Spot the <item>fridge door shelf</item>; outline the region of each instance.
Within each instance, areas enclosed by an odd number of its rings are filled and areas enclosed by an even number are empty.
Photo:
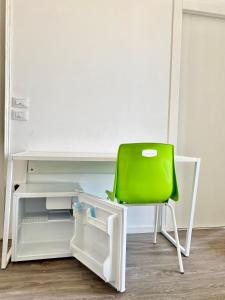
[[[110,255],[103,261],[101,261],[86,252],[72,242],[71,241],[71,245],[72,255],[74,256],[81,262],[94,272],[101,278],[106,282],[109,282],[111,278],[110,279],[110,274],[111,272],[109,271],[110,265]]]
[[[83,219],[83,224],[86,224],[95,227],[104,232],[108,234],[108,235],[112,234],[113,224],[113,219],[117,216],[114,214],[110,215],[107,211],[101,210],[101,214],[100,216],[100,211],[98,208],[94,208],[95,214],[95,216],[92,216],[92,209],[90,208],[88,208],[85,213],[85,215]],[[76,218],[79,219],[79,215],[80,213],[76,210],[78,209],[74,209],[74,216],[76,221]]]

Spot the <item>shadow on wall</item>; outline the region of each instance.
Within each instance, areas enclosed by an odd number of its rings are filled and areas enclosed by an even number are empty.
[[[4,38],[5,24],[4,26],[5,20],[5,5],[4,0],[0,0],[0,238],[2,238],[3,220],[3,211],[4,205],[3,201],[4,191],[4,141],[4,43]]]

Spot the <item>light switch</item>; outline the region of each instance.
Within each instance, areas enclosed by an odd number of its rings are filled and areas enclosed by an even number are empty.
[[[12,110],[12,119],[14,120],[23,121],[27,121],[29,120],[29,116],[28,111],[24,110]]]
[[[16,108],[28,108],[29,106],[29,99],[25,97],[13,97],[12,100],[12,106]]]

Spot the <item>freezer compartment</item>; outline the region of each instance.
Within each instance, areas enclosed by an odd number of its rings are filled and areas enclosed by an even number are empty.
[[[75,233],[73,238],[71,241],[71,247],[73,256],[75,257],[93,271],[106,282],[112,281],[115,277],[114,275],[113,258],[115,258],[113,251],[112,240],[113,242],[113,227],[115,226],[116,216],[113,214],[103,209],[86,204],[83,202],[73,209],[75,221],[74,232]]]
[[[46,200],[46,209],[50,210],[65,209],[71,209],[72,207],[72,203],[73,197],[47,197]]]
[[[46,209],[46,198],[21,198],[17,200],[16,206],[18,212],[16,215],[15,220],[15,224],[13,224],[13,245],[12,261],[19,261],[41,259],[50,258],[71,256],[70,241],[73,234],[74,220],[70,209],[50,210]]]

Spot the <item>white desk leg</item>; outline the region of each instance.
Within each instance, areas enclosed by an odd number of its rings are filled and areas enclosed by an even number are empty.
[[[8,242],[9,238],[10,220],[11,213],[12,193],[13,173],[13,161],[12,157],[8,157],[7,168],[6,188],[5,197],[5,204],[4,219],[3,238],[2,254],[1,269],[5,269],[10,259],[11,255],[11,248],[8,252]]]
[[[196,203],[198,186],[200,169],[200,159],[198,159],[195,163],[195,167],[193,183],[193,187],[191,205],[187,230],[186,237],[185,246],[180,246],[181,251],[185,256],[189,256],[190,254],[191,240],[192,236],[192,232],[194,217]],[[166,216],[166,211],[164,210],[163,209],[162,216],[161,233],[174,245],[176,246],[176,242],[174,238],[167,232],[165,228]]]

